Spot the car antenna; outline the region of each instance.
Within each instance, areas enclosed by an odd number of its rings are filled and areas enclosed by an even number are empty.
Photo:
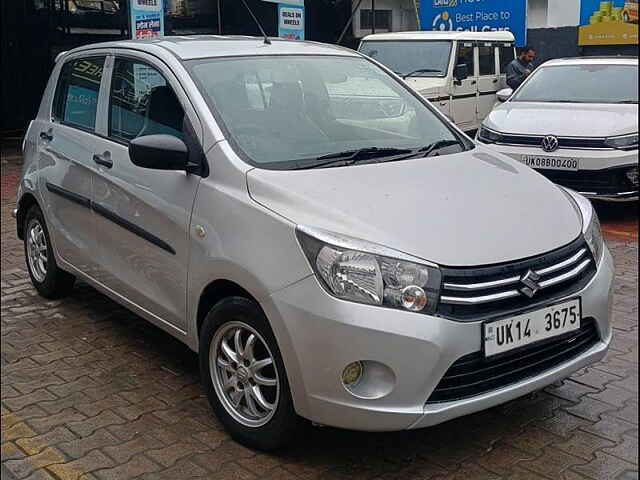
[[[246,0],[241,0],[244,5],[249,12],[254,21],[257,25],[260,31],[264,38],[264,43],[268,45],[271,45],[271,41],[265,32],[261,24],[251,9],[246,2]]]

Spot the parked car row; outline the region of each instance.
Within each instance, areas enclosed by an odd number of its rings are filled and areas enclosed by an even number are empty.
[[[555,60],[544,63],[514,92],[506,86],[505,69],[514,58],[513,35],[509,32],[412,32],[369,35],[362,40],[359,51],[380,62],[404,78],[408,84],[436,106],[463,130],[477,132],[476,140],[535,169],[556,183],[574,189],[589,198],[611,201],[638,200],[638,57],[583,58]]]
[[[575,191],[557,186],[522,163],[522,157],[500,153],[500,143],[473,142],[441,112],[390,70],[359,52],[315,43],[235,37],[194,36],[88,45],[60,55],[23,144],[24,164],[14,212],[31,279],[38,292],[49,299],[63,297],[79,278],[185,343],[199,355],[203,389],[219,419],[237,440],[259,449],[276,449],[297,437],[306,419],[316,424],[371,431],[423,428],[506,402],[549,385],[604,357],[611,341],[610,312],[614,269],[592,204]],[[524,87],[492,115],[492,132],[510,132],[500,121],[529,89]],[[455,60],[443,66],[449,76]]]

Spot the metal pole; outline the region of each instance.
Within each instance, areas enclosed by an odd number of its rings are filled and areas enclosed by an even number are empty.
[[[375,0],[371,0],[371,2],[372,8],[371,6],[372,14],[372,34],[375,34],[375,26],[376,18],[375,11],[376,13],[375,4]]]
[[[221,35],[222,35],[222,26],[221,7],[221,0],[217,0],[217,4],[218,22],[218,34]]]
[[[355,8],[352,12],[339,37],[336,43],[339,45],[341,42],[349,27],[352,23],[354,17],[356,13],[360,7],[363,1],[364,0],[359,0],[359,1]]]

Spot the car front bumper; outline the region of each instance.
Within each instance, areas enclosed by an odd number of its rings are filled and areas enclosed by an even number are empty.
[[[638,151],[626,151],[610,149],[560,149],[552,153],[547,153],[538,147],[480,143],[485,146],[510,157],[517,161],[522,162],[524,156],[548,157],[562,159],[577,159],[579,163],[579,171],[567,171],[536,168],[534,169],[555,183],[570,188],[591,199],[616,202],[622,202],[638,200],[638,185],[633,185],[625,173],[630,169],[638,167]]]
[[[497,405],[540,389],[600,359],[605,355],[611,339],[610,314],[614,271],[612,258],[607,248],[594,276],[582,290],[565,298],[581,297],[583,318],[594,318],[600,339],[587,350],[570,360],[540,374],[478,396],[444,403],[427,404],[427,400],[443,376],[454,362],[464,356],[481,350],[482,322],[460,322],[437,317],[346,302],[330,297],[312,275],[272,295],[274,310],[266,312],[268,316],[277,315],[279,328],[275,328],[280,348],[287,367],[288,376],[297,412],[317,424],[367,431],[391,431],[426,427]],[[361,360],[378,362],[389,367],[394,375],[392,389],[387,395],[376,399],[356,398],[342,386],[341,375],[346,364]],[[550,303],[564,300],[559,298]]]

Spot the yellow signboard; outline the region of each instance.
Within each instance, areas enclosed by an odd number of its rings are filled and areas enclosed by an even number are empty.
[[[582,0],[582,24],[579,28],[579,45],[611,45],[638,44],[638,0],[627,0],[623,2],[619,0],[606,1]]]

